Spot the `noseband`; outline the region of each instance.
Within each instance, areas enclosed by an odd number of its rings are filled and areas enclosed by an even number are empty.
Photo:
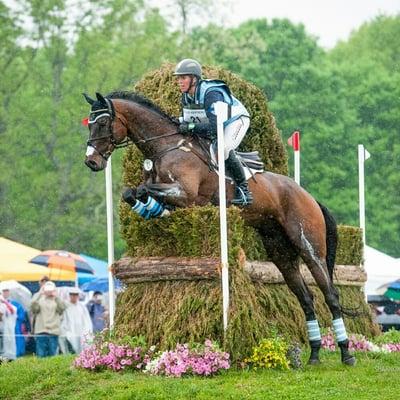
[[[96,123],[99,118],[103,117],[107,117],[111,119],[111,127],[109,133],[105,135],[94,138],[90,138],[87,142],[87,146],[89,146],[96,150],[99,155],[105,160],[107,161],[110,156],[115,148],[122,148],[134,143],[127,135],[124,140],[120,142],[117,142],[113,135],[112,123],[113,123],[116,116],[123,124],[123,122],[115,113],[114,107],[111,101],[107,98],[105,98],[107,108],[100,109],[96,110],[90,112],[89,116],[88,125]],[[110,144],[111,148],[104,153],[100,152],[94,145],[95,142],[104,139],[109,139]]]

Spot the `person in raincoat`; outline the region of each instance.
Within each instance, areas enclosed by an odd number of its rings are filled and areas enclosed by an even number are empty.
[[[105,320],[106,310],[102,303],[103,295],[101,291],[95,291],[92,298],[88,303],[87,306],[92,323],[93,331],[95,333],[101,332],[105,327]]]
[[[58,354],[58,338],[60,334],[60,328],[62,315],[66,307],[63,301],[58,296],[57,298],[56,286],[53,281],[48,281],[43,285],[43,289],[35,300],[31,303],[31,311],[34,316],[34,324],[33,328],[36,344],[36,355],[39,357],[46,357]]]
[[[15,307],[16,311],[16,317],[14,335],[15,333],[16,351],[16,357],[22,357],[25,353],[25,338],[23,334],[23,325],[26,321],[26,311],[22,305],[17,301],[13,299],[11,295],[10,290],[7,286],[3,286],[2,293],[4,298]]]
[[[9,360],[14,360],[16,357],[16,355],[15,327],[17,318],[17,309],[6,299],[0,293],[0,327],[2,339],[2,345],[1,352],[0,356],[4,359]]]
[[[76,287],[71,287],[69,291],[69,301],[63,315],[63,318],[61,326],[61,332],[62,340],[60,340],[60,346],[63,353],[73,353],[78,354],[82,351],[83,344],[86,338],[91,336],[92,332],[92,324],[90,316],[86,306],[79,301],[80,290]]]

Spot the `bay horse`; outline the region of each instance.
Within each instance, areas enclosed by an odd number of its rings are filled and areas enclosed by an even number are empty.
[[[130,188],[124,195],[124,199],[132,205],[132,209],[142,215],[159,215],[165,206],[184,207],[214,203],[218,196],[218,176],[207,164],[202,156],[204,152],[198,141],[179,133],[177,121],[166,114],[149,100],[135,93],[127,92],[114,92],[104,97],[98,92],[95,100],[84,94],[86,100],[91,106],[89,121],[89,137],[85,163],[92,171],[101,171],[107,166],[107,160],[115,148],[134,143],[147,160],[151,160],[149,177],[137,188]],[[284,277],[285,281],[300,303],[305,315],[311,351],[309,363],[318,365],[321,335],[313,304],[313,296],[300,273],[299,256],[303,259],[323,294],[333,318],[333,326],[340,349],[342,362],[347,365],[355,365],[355,357],[348,351],[348,339],[342,316],[338,293],[333,284],[333,274],[337,243],[337,229],[335,220],[326,207],[317,202],[310,194],[288,177],[271,172],[257,173],[248,183],[254,198],[253,204],[244,208],[242,214],[247,224],[253,226],[260,234],[267,252]],[[233,198],[234,185],[227,185],[227,201]]]

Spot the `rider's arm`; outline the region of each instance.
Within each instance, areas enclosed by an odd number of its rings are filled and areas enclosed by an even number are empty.
[[[209,122],[205,123],[199,123],[195,125],[193,132],[200,136],[204,136],[214,138],[217,136],[217,119],[216,115],[212,112],[214,109],[213,104],[219,101],[224,101],[224,97],[223,97],[222,93],[216,90],[210,90],[206,95],[204,99],[204,106]]]
[[[182,123],[180,129],[182,133],[187,133],[192,132],[200,136],[211,138],[215,138],[217,135],[217,119],[216,115],[212,112],[214,109],[213,104],[218,101],[224,101],[224,97],[219,91],[215,90],[210,90],[206,95],[204,101],[204,106],[209,122],[201,123]]]

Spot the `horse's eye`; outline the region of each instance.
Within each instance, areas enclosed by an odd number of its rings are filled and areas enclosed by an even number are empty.
[[[99,119],[98,118],[98,123],[101,125],[105,125],[107,122],[107,117],[103,117]]]

